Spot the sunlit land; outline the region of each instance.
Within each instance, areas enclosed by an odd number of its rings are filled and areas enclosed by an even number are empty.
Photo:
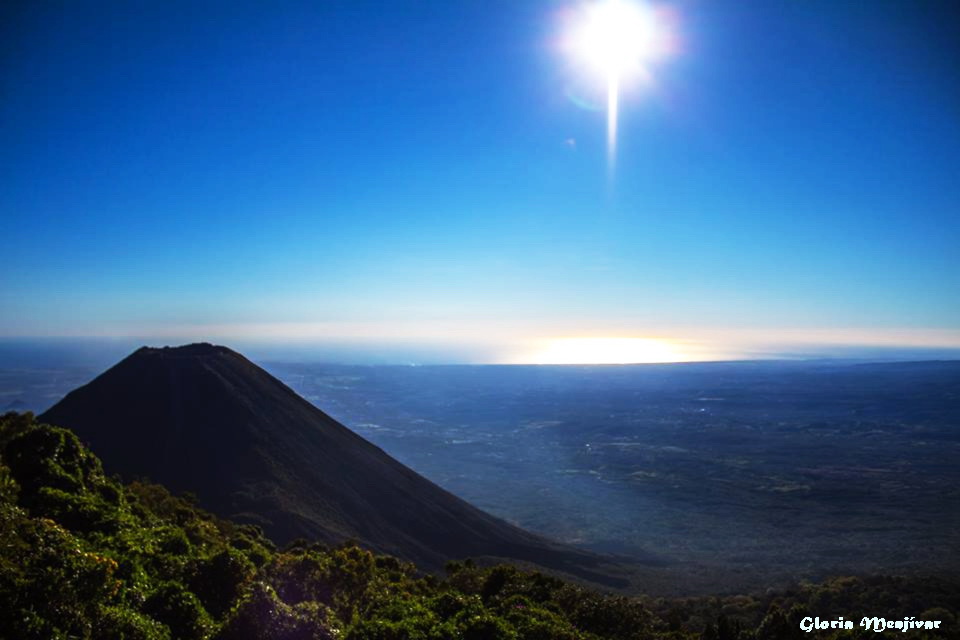
[[[527,362],[534,364],[554,365],[565,364],[629,364],[683,362],[696,359],[682,352],[677,345],[668,340],[639,338],[579,337],[577,338],[560,338],[547,341],[542,348],[526,358]]]

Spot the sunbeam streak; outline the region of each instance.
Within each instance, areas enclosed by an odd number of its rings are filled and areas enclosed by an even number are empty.
[[[621,94],[625,84],[632,79],[649,75],[649,66],[669,52],[673,36],[662,14],[649,5],[622,0],[601,0],[582,5],[573,15],[564,38],[564,47],[578,69],[606,84],[607,153],[609,168],[615,167]]]
[[[611,171],[615,168],[616,154],[616,147],[619,104],[619,77],[615,74],[611,74],[608,79],[607,88],[607,147],[608,165]]]

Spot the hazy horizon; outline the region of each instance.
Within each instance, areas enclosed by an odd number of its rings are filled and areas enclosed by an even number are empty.
[[[909,361],[960,360],[960,349],[928,347],[807,345],[805,349],[744,352],[733,357],[650,362],[606,362],[590,363],[524,362],[511,358],[492,359],[487,350],[450,347],[419,343],[371,345],[367,343],[265,341],[203,337],[195,339],[176,339],[149,337],[14,337],[0,337],[0,362],[5,369],[24,367],[57,368],[64,366],[79,366],[99,370],[106,369],[141,347],[173,347],[196,342],[206,342],[226,346],[259,363],[310,363],[340,365],[470,365],[481,366],[526,365],[579,366],[591,364],[627,365],[634,364],[659,365],[763,361],[905,362]]]
[[[7,244],[0,284],[0,336],[131,338],[174,344],[203,340],[277,351],[303,349],[333,361],[517,363],[653,362],[957,353],[960,348],[960,135],[956,8],[949,3],[767,3],[736,7],[707,2],[550,2],[304,4],[179,7],[160,3],[57,7],[22,2],[4,9],[0,115],[0,160],[6,168],[0,204]],[[620,33],[631,25],[589,22],[604,7],[627,11],[640,33]]]

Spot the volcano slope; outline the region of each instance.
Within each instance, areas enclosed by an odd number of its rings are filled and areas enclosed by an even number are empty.
[[[39,417],[40,421],[72,429],[100,455],[108,471],[119,473],[126,479],[145,478],[162,483],[175,492],[194,492],[201,505],[225,517],[260,525],[273,540],[282,544],[299,537],[334,543],[352,539],[375,550],[415,562],[422,569],[437,571],[449,560],[469,557],[531,564],[607,587],[624,587],[632,570],[619,559],[604,557],[547,540],[483,512],[427,480],[309,403],[273,376],[227,347],[194,343],[183,347],[141,348],[87,384],[75,390]]]

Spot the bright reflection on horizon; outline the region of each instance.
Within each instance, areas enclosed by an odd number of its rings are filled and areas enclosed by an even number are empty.
[[[525,359],[532,364],[627,364],[685,362],[694,359],[680,351],[675,343],[667,340],[643,338],[621,338],[582,337],[578,338],[562,338],[550,340],[544,348]]]

